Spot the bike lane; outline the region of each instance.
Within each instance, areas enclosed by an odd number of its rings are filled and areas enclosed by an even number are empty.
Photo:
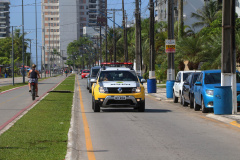
[[[27,85],[19,88],[8,91],[5,92],[0,94],[0,131],[10,123],[14,120],[26,110],[39,101],[42,97],[46,95],[48,91],[52,90],[54,88],[66,78],[65,76],[57,76],[59,77],[55,77],[44,80],[39,82],[39,97],[36,97],[36,101],[32,101],[32,98]]]

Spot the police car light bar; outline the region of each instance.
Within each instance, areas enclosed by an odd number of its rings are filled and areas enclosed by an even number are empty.
[[[124,67],[122,66],[128,67],[132,67],[133,65],[133,63],[129,62],[121,62],[123,63],[119,62],[115,62],[117,63],[111,62],[103,62],[102,61],[101,66],[105,66],[118,67]]]

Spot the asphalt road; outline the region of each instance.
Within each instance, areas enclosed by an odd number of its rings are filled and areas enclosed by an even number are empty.
[[[99,113],[93,113],[91,103],[91,95],[86,88],[87,80],[78,78],[79,82],[81,93],[75,96],[75,105],[79,105],[75,107],[75,114],[78,118],[76,125],[75,132],[77,139],[75,140],[78,153],[76,159],[86,160],[88,159],[95,160],[200,160],[240,160],[240,130],[226,124],[206,118],[206,116],[200,112],[196,112],[189,108],[183,107],[179,104],[169,103],[171,102],[158,101],[154,98],[146,96],[146,111],[142,113],[137,112],[132,109],[104,109]],[[76,85],[77,92],[80,88]],[[89,133],[85,131],[89,129]]]
[[[6,92],[7,93],[0,94],[0,130],[13,120],[17,117],[16,116],[25,110],[29,107],[34,103],[38,101],[45,93],[55,86],[60,82],[65,79],[65,76],[60,76],[51,78],[41,81],[39,81],[39,98],[36,97],[36,101],[32,101],[31,95],[28,91],[28,86],[24,86],[14,90]],[[28,79],[29,78],[26,78],[26,82]]]

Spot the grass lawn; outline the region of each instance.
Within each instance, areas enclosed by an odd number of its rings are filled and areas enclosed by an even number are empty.
[[[71,114],[72,103],[73,97],[73,93],[65,93],[51,92],[25,115],[19,120],[7,131],[3,133],[0,137],[0,160],[63,160],[65,157],[67,149],[68,131],[70,126]],[[75,75],[71,75],[54,90],[63,90],[74,91]]]

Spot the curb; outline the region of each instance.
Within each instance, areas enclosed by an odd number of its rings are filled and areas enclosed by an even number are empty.
[[[77,85],[76,83],[78,76],[76,73],[75,78],[74,91],[72,104],[71,119],[70,126],[68,134],[68,135],[67,152],[65,158],[65,160],[71,160],[76,159],[77,155],[76,151],[75,147],[76,149],[76,140],[73,139],[78,136],[75,135],[78,133],[75,133],[74,129],[76,121],[75,123],[76,119],[77,120],[75,116],[76,112],[75,113],[76,100],[75,102],[76,98],[77,90],[76,84]]]
[[[240,128],[240,124],[234,119],[228,118],[229,117],[224,117],[220,115],[211,114],[207,114],[206,117],[214,119],[224,123],[226,123],[236,127]]]

